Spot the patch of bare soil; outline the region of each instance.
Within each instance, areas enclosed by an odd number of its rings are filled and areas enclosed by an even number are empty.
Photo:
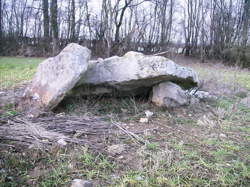
[[[18,86],[14,87],[10,89],[0,89],[0,115],[4,113],[6,110],[10,109],[14,109],[16,104],[17,104],[21,96],[22,96],[27,85],[28,84],[21,84]]]

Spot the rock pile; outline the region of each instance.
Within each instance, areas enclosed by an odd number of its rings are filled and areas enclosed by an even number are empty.
[[[133,96],[152,93],[152,102],[158,106],[175,107],[186,105],[190,102],[190,94],[182,89],[190,89],[196,87],[199,83],[197,74],[192,69],[181,66],[166,58],[160,56],[146,55],[136,52],[129,52],[121,57],[116,56],[105,59],[99,59],[95,61],[90,61],[91,54],[90,50],[77,44],[70,44],[57,56],[46,60],[40,64],[34,77],[31,84],[27,87],[22,100],[22,105],[32,109],[36,109],[36,111],[46,111],[51,110],[57,106],[66,96],[80,96],[101,95],[116,96],[120,97],[125,96]]]

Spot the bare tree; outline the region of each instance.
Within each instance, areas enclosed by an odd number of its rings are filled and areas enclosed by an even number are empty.
[[[1,40],[2,42],[2,0],[0,0],[0,41],[2,44]],[[0,45],[0,50],[1,48],[1,43]]]
[[[42,1],[43,7],[43,23],[44,39],[44,45],[45,51],[46,53],[48,49],[49,35],[49,5],[48,0],[44,0]]]
[[[71,23],[70,34],[70,38],[71,42],[74,42],[75,40],[75,0],[71,0],[71,21],[70,19]]]
[[[245,47],[246,47],[248,39],[249,28],[250,24],[250,0],[244,0],[244,6],[243,21],[242,39],[242,46]]]
[[[101,11],[92,11],[90,4],[94,1],[86,0],[63,0],[59,1],[55,0],[0,0],[0,33],[2,50],[0,51],[8,55],[21,55],[25,54],[25,49],[32,48],[36,51],[35,55],[54,55],[69,42],[77,42],[92,49],[94,55],[106,57],[112,55],[121,55],[130,50],[135,50],[147,53],[152,53],[164,51],[171,49],[176,45],[180,45],[184,42],[185,54],[200,57],[203,62],[205,58],[214,58],[227,59],[227,54],[231,55],[233,50],[237,51],[238,61],[243,62],[249,46],[250,14],[250,10],[249,0],[141,0],[102,0]],[[178,8],[182,5],[182,9]],[[180,29],[180,21],[182,25]],[[49,45],[52,40],[52,45]]]
[[[50,7],[51,15],[51,29],[52,33],[53,49],[53,54],[55,55],[58,51],[58,24],[57,19],[58,11],[57,4],[57,0],[51,0],[51,9]]]

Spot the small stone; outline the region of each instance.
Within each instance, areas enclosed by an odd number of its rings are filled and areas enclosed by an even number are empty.
[[[73,169],[74,167],[75,166],[71,163],[69,163],[68,167],[69,169]]]
[[[143,179],[143,177],[139,176],[138,175],[135,179],[138,181],[142,181]]]
[[[147,118],[151,118],[152,117],[154,113],[148,110],[146,110],[145,113]]]
[[[218,136],[221,138],[225,138],[228,137],[224,134],[222,133]]]
[[[39,100],[40,97],[38,93],[36,93],[34,94],[32,99],[35,100]]]
[[[64,112],[56,114],[56,117],[61,117],[65,116],[65,113]]]
[[[72,182],[72,183],[71,187],[93,187],[93,183],[90,181],[79,179],[74,179]]]
[[[121,154],[124,150],[125,152],[125,145],[123,144],[116,144],[118,145],[113,145],[108,147],[108,152],[114,155],[119,154]]]
[[[129,111],[127,109],[121,108],[121,110],[123,113],[127,113]]]
[[[124,159],[124,156],[119,156],[118,159],[120,160]]]
[[[33,118],[36,117],[32,114],[28,114],[27,117],[29,118]]]
[[[67,142],[63,139],[61,139],[57,141],[57,143],[63,146],[66,146],[67,144]]]
[[[140,121],[138,122],[143,123],[148,123],[149,122],[148,118],[140,118]]]
[[[189,94],[191,97],[194,97],[202,101],[209,101],[218,99],[215,95],[211,95],[209,92],[203,91],[197,91],[193,89],[193,90],[190,91]]]
[[[248,97],[247,97],[243,99],[241,99],[240,103],[246,107],[250,108],[250,96]]]

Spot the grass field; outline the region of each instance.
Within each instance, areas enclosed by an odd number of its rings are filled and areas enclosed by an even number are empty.
[[[241,98],[237,96],[237,89],[242,88],[248,95],[250,88],[250,71],[226,67],[220,64],[206,64],[190,63],[186,66],[194,68],[205,82],[205,86],[219,94],[219,99],[213,102],[206,102],[191,106],[175,109],[164,109],[156,107],[146,101],[133,98],[113,99],[102,98],[97,100],[70,100],[54,112],[70,116],[100,116],[109,121],[115,121],[125,124],[130,131],[142,132],[138,135],[145,143],[139,143],[130,138],[121,138],[120,135],[109,137],[102,137],[102,144],[105,150],[112,145],[120,144],[125,145],[125,149],[122,153],[114,155],[103,152],[96,152],[84,146],[70,146],[62,148],[54,146],[45,151],[33,149],[13,149],[10,145],[9,149],[0,149],[0,187],[25,186],[40,186],[44,187],[63,186],[70,186],[72,179],[79,178],[93,181],[96,186],[123,187],[168,187],[217,186],[246,187],[250,186],[250,109],[239,103]],[[35,71],[38,64],[43,59],[27,58],[0,58],[0,82],[1,88],[7,89],[18,85],[24,81],[30,80]],[[155,113],[149,123],[139,123],[139,119],[145,116],[145,109]],[[229,90],[226,95],[225,89]]]
[[[40,58],[24,58],[4,57],[0,57],[0,89],[3,89],[10,88],[17,85],[18,84],[31,79],[36,71],[38,64],[44,59]]]

